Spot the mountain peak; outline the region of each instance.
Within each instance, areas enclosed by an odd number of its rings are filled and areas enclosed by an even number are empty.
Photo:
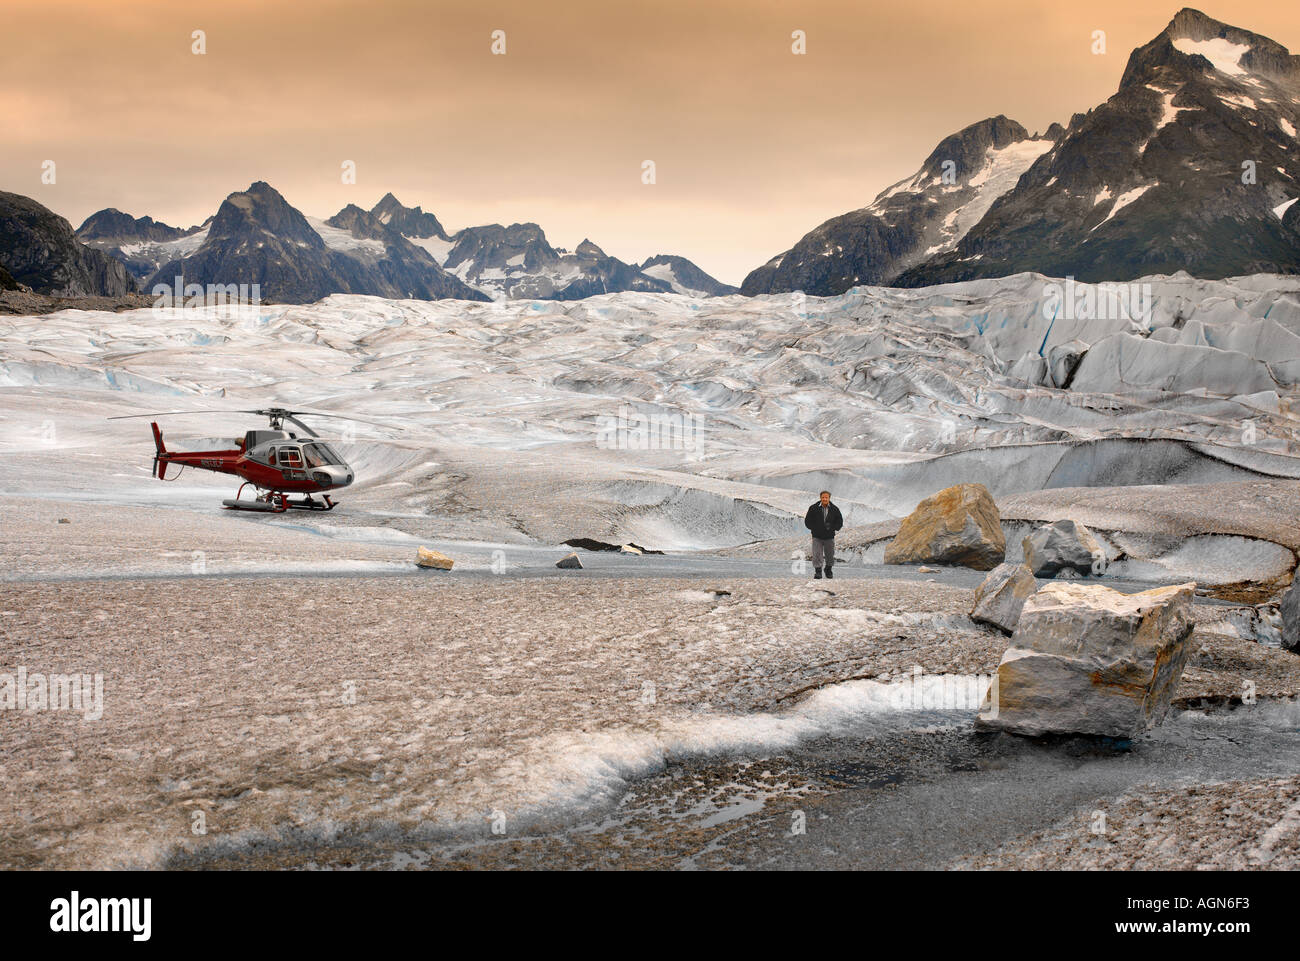
[[[257,180],[246,191],[231,193],[221,205],[209,229],[209,238],[243,237],[252,240],[264,233],[295,241],[306,247],[324,249],[323,241],[301,213],[290,205],[284,197],[266,182]]]
[[[1258,76],[1289,84],[1300,84],[1300,57],[1292,56],[1286,48],[1272,39],[1217,20],[1193,8],[1182,8],[1161,33],[1131,54],[1120,85],[1120,89],[1146,84],[1170,72],[1184,81],[1209,73],[1235,78]]]
[[[1300,121],[1300,60],[1275,41],[1186,8],[1178,12],[1161,33],[1130,55],[1119,90],[1106,101],[1031,139],[1020,125],[1001,114],[978,122],[942,140],[916,175],[883,191],[870,206],[833,218],[806,235],[794,247],[752,271],[741,289],[746,294],[797,290],[820,295],[838,294],[856,285],[885,283],[913,287],[1025,272],[1114,281],[1184,269],[1204,278],[1259,272],[1296,273],[1300,268],[1295,219],[1284,216],[1300,182],[1295,142]],[[1250,158],[1259,172],[1258,183],[1241,180],[1243,158]]]
[[[386,193],[370,212],[379,223],[391,226],[404,236],[425,239],[435,237],[444,240],[450,239],[442,225],[433,214],[424,212],[420,206],[409,208],[403,205],[391,191]]]
[[[989,149],[1001,150],[1014,143],[1029,139],[1029,133],[1024,126],[1002,114],[972,124],[943,139],[927,159],[922,168],[931,175],[942,177],[946,172],[944,165],[950,162],[955,164],[955,174],[958,180],[962,180],[985,165]]]
[[[109,207],[96,212],[88,217],[77,231],[78,239],[83,242],[112,239],[130,242],[150,241],[157,242],[169,241],[193,232],[196,228],[185,231],[154,220],[148,216],[136,218],[116,208]]]

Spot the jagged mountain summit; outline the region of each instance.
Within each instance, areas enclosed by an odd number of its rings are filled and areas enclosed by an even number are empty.
[[[0,274],[10,279],[5,285],[9,290],[25,284],[37,293],[55,296],[120,296],[135,292],[136,284],[124,265],[118,260],[79,242],[69,222],[33,199],[17,194],[0,191]]]
[[[724,296],[739,293],[739,288],[722,283],[706,273],[685,257],[661,254],[648,258],[639,266],[643,274],[668,283],[675,292],[691,296]]]
[[[737,292],[712,278],[686,258],[660,255],[639,268],[609,255],[588,239],[571,252],[551,247],[538,224],[486,225],[449,233],[434,214],[404,205],[390,192],[368,211],[352,203],[326,221],[304,216],[269,185],[260,182],[227,198],[216,215],[200,226],[184,230],[109,208],[90,216],[77,234],[80,240],[123,263],[143,288],[174,284],[177,276],[199,285],[259,284],[262,299],[283,302],[310,302],[333,293],[369,294],[393,298],[486,300],[531,299],[575,300],[598,294],[629,291],[709,296]]]
[[[942,251],[950,250],[985,214],[996,199],[1014,186],[1017,179],[1056,142],[1062,131],[1057,125],[1041,136],[1033,136],[1018,123],[1000,115],[972,125],[942,140],[915,174],[883,191],[869,206],[827,221],[800,240],[792,249],[776,257],[747,276],[740,291],[748,295],[799,290],[820,295],[837,294],[860,284],[889,285],[902,271]]]
[[[88,246],[100,250],[123,263],[138,283],[143,284],[164,264],[197,250],[206,238],[212,217],[201,225],[185,229],[172,227],[147,216],[136,218],[114,208],[108,208],[91,215],[76,232],[77,239]]]
[[[444,268],[470,286],[497,300],[528,299],[574,300],[600,294],[626,291],[676,293],[697,297],[735,293],[737,289],[720,283],[684,257],[652,257],[639,267],[609,255],[589,239],[585,239],[571,252],[552,246],[537,223],[467,227],[449,236],[435,217],[416,208],[405,208],[389,193],[371,212],[397,226],[410,242],[427,250]]]
[[[402,205],[390,191],[370,211],[381,223],[389,225],[408,238],[426,239],[435,238],[446,241],[451,239],[442,225],[434,214],[424,212],[419,206],[408,208]]]
[[[160,266],[144,285],[147,290],[159,285],[173,285],[177,276],[187,284],[212,285],[257,284],[262,300],[297,303],[313,302],[336,292],[428,300],[450,297],[472,300],[486,299],[443,271],[428,253],[409,243],[396,231],[355,208],[348,208],[335,219],[340,224],[312,223],[267,183],[257,182],[246,191],[230,194],[205,230],[186,239],[201,242]]]
[[[1261,272],[1300,273],[1300,142],[1300,59],[1270,39],[1217,21],[1193,9],[1182,9],[1157,37],[1131,54],[1116,94],[1099,106],[1048,132],[1049,143],[994,197],[984,196],[979,218],[958,217],[944,243],[920,251],[917,243],[898,245],[911,234],[880,230],[862,210],[829,222],[745,279],[743,293],[763,293],[801,289],[808,293],[835,294],[861,282],[912,287],[1032,271],[1090,281],[1121,280],[1182,270],[1207,279]],[[929,166],[955,150],[944,141],[914,179],[885,192],[873,208],[898,190],[924,209],[943,204],[953,185],[935,182]]]

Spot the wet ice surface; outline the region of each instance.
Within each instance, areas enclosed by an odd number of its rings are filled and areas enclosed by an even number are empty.
[[[964,589],[846,581],[832,593],[792,579],[724,580],[708,601],[695,581],[350,579],[248,581],[211,579],[10,584],[0,589],[0,625],[7,653],[30,671],[104,673],[105,710],[99,722],[50,711],[8,716],[0,819],[7,827],[6,864],[151,865],[175,847],[188,845],[191,811],[207,811],[211,844],[275,836],[295,826],[317,836],[374,823],[472,832],[495,809],[521,824],[616,799],[631,779],[657,769],[665,758],[770,743],[789,744],[877,709],[870,687],[783,710],[783,699],[856,675],[995,662],[1000,641],[950,613]]]
[[[174,867],[420,870],[441,868],[868,869],[1223,869],[1300,867],[1300,777],[1300,704],[1293,700],[1211,712],[1175,711],[1163,727],[1129,745],[1091,737],[1025,741],[1010,735],[974,735],[964,715],[951,713],[919,717],[884,716],[861,721],[852,730],[800,742],[797,751],[678,759],[639,781],[601,816],[554,831],[527,830],[504,822],[498,835],[487,826],[475,838],[439,839],[411,834],[266,844],[176,858]]]
[[[0,759],[0,862],[8,866],[157,866],[178,859],[246,858],[274,850],[276,863],[302,864],[300,853],[345,843],[381,846],[407,837],[428,844],[477,843],[499,818],[512,837],[603,819],[628,790],[674,765],[781,754],[790,761],[826,738],[858,738],[840,759],[881,768],[880,736],[966,728],[973,712],[901,709],[889,693],[919,666],[924,676],[989,674],[996,666],[1006,639],[968,622],[971,588],[913,581],[710,578],[445,577],[432,571],[428,577],[93,580],[0,584],[0,638],[12,662],[33,671],[104,674],[104,717],[90,722],[68,712],[10,713]],[[1179,694],[1229,698],[1250,678],[1265,699],[1300,690],[1295,656],[1225,635],[1201,638]],[[719,810],[738,803],[737,823],[756,799],[718,795]],[[200,811],[207,835],[190,833]]]

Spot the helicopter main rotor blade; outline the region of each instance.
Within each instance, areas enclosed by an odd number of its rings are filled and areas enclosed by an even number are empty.
[[[118,415],[112,416],[106,419],[126,419],[186,415],[221,413],[250,413],[249,411],[230,409],[201,409],[203,410],[183,411],[158,412],[130,415]]]
[[[342,419],[395,431],[404,430],[398,425],[340,414],[312,411],[298,411],[281,408],[265,408],[261,409],[201,409],[197,410],[158,412],[130,415],[116,415],[106,419],[124,419],[165,417],[185,415],[243,413],[271,418],[273,423],[277,420],[287,420],[313,436],[317,436],[316,432],[299,418],[305,416]]]
[[[284,419],[306,431],[309,436],[314,438],[318,437],[317,433],[310,427],[301,421],[296,417],[289,413],[284,413]]]
[[[399,425],[339,414],[310,411],[289,411],[285,414],[296,416],[306,416],[342,419],[398,431],[405,429]]]

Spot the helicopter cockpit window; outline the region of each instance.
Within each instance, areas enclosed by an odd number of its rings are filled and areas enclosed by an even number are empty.
[[[313,468],[342,463],[341,459],[327,444],[321,443],[304,444],[303,451],[308,468]]]
[[[279,448],[278,455],[280,466],[301,467],[302,462],[298,449],[290,447]]]

